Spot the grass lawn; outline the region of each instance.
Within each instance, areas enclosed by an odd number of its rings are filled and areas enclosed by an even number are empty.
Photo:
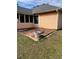
[[[49,38],[44,38],[38,42],[36,42],[29,38],[24,36],[19,33],[17,35],[17,59],[62,59],[62,30],[58,30],[60,31],[55,31],[55,33],[52,33],[52,36],[51,34]]]

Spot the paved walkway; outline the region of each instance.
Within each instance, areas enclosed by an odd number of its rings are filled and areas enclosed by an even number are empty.
[[[52,32],[56,30],[51,29],[39,28],[37,29],[25,29],[21,30],[21,33],[25,35],[26,36],[30,37],[31,38],[35,41],[40,41],[38,40],[39,38],[37,34],[36,31],[40,31],[41,32],[43,36],[47,36],[48,35]]]

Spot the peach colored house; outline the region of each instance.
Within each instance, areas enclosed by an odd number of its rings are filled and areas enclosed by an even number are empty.
[[[42,4],[44,5],[40,5],[35,7],[31,10],[26,8],[23,8],[18,6],[17,9],[17,29],[30,28],[35,28],[39,27],[40,28],[53,29],[61,29],[62,27],[62,8],[56,7],[57,6],[53,6],[46,4]]]

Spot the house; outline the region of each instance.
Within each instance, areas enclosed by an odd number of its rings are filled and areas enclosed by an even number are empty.
[[[37,6],[32,9],[29,9],[21,7],[18,6],[17,9],[17,29],[30,28],[40,28],[53,29],[61,29],[62,27],[62,8],[56,7],[57,6],[53,6],[46,4],[41,5]]]

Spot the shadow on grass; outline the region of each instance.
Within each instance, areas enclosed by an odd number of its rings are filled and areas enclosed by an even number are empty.
[[[56,30],[59,31],[63,29],[61,28],[59,29]]]
[[[45,35],[40,35],[39,38],[40,42],[41,41],[48,39],[48,37],[47,36],[51,34],[55,34],[53,33],[56,31],[52,32],[44,36]]]
[[[48,38],[46,36],[42,35],[40,35],[39,38],[40,41],[46,40]]]

